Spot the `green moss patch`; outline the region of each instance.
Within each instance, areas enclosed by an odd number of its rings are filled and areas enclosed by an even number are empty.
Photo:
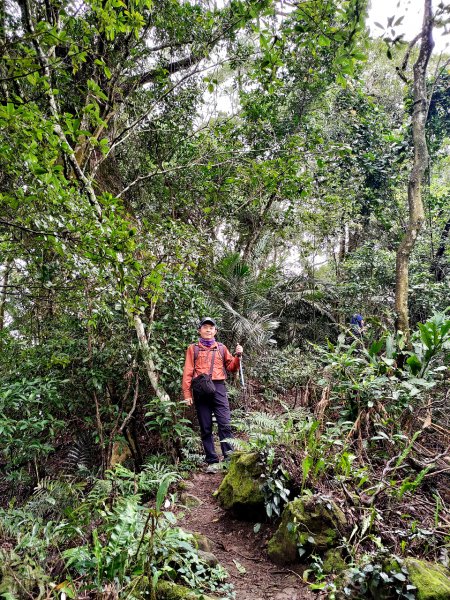
[[[264,497],[261,491],[261,478],[262,468],[259,464],[259,457],[257,453],[246,453],[242,454],[233,454],[228,471],[217,491],[217,497],[221,505],[226,509],[231,509],[239,516],[245,518],[256,518],[260,516],[264,509]]]
[[[411,583],[417,587],[417,596],[418,600],[450,600],[450,571],[441,565],[411,558],[407,558],[405,562],[408,570]]]
[[[199,600],[200,597],[203,600],[215,600],[208,596],[195,592],[184,586],[176,584],[172,582],[164,581],[160,581],[157,586],[156,593],[156,600]]]
[[[342,551],[337,548],[331,548],[325,552],[323,560],[323,571],[328,574],[338,574],[347,569],[347,565],[345,561],[342,556]]]
[[[332,499],[316,496],[304,496],[286,504],[284,509],[280,526],[268,544],[268,551],[270,559],[277,564],[283,565],[292,563],[299,559],[299,554],[298,550],[300,546],[316,551],[322,552],[336,545],[347,525],[345,516]]]

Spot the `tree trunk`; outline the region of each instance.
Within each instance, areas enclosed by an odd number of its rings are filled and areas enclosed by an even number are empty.
[[[341,227],[339,234],[338,241],[339,246],[338,247],[338,266],[345,260],[346,254],[346,229],[344,224],[342,224]]]
[[[166,391],[159,385],[157,370],[151,357],[151,353],[145,331],[144,325],[141,319],[137,314],[134,318],[135,327],[143,357],[143,361],[151,384],[158,399],[164,402],[170,401],[170,398]]]
[[[413,165],[409,179],[408,188],[409,219],[407,229],[397,250],[396,269],[395,307],[397,316],[396,325],[397,330],[409,335],[408,293],[409,281],[409,259],[414,247],[425,217],[421,190],[423,178],[428,165],[428,152],[425,133],[425,128],[428,109],[426,82],[427,67],[434,44],[432,34],[432,0],[424,0],[424,15],[421,36],[421,44],[418,58],[413,68],[414,77],[413,86],[413,108],[412,125],[414,156]]]
[[[6,15],[5,0],[0,0],[0,44],[2,48],[3,55],[3,59],[7,58],[5,55],[6,53]],[[0,68],[1,87],[3,95],[3,103],[7,103],[9,99],[9,94],[7,82],[3,80],[7,77],[6,61],[4,60]]]
[[[361,230],[359,225],[354,225],[349,228],[348,243],[348,252],[349,254],[355,251],[358,247],[361,240]]]
[[[7,263],[4,266],[0,292],[0,331],[4,329],[5,323],[5,311],[7,295],[7,290],[9,278],[11,271],[12,260],[8,259]]]
[[[253,232],[248,239],[242,254],[242,263],[248,263],[250,257],[253,250],[260,238],[264,230],[265,222],[265,218],[269,212],[271,207],[274,202],[276,198],[276,192],[272,193],[267,202],[262,208],[258,217],[258,221],[253,228]]]

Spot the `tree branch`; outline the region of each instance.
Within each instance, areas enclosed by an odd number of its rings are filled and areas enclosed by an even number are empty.
[[[420,40],[422,36],[422,32],[418,33],[409,44],[401,65],[400,67],[396,66],[396,71],[399,76],[405,83],[410,84],[410,82],[404,73],[407,67],[409,61],[410,55],[416,43]]]
[[[59,122],[59,113],[56,102],[51,83],[51,75],[49,62],[35,34],[35,30],[32,18],[30,4],[30,0],[19,0],[22,11],[24,25],[29,33],[33,35],[33,43],[40,63],[49,85],[48,95],[50,112],[54,120],[53,126],[56,133],[60,140],[63,153],[67,156],[69,162],[77,178],[83,185],[86,190],[89,202],[95,210],[100,222],[102,219],[102,211],[91,182],[84,174],[80,166]]]

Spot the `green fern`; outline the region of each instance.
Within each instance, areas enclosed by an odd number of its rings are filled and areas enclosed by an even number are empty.
[[[175,478],[178,476],[174,469],[173,465],[170,465],[164,457],[156,456],[148,460],[140,473],[136,473],[121,465],[116,465],[114,470],[106,472],[107,478],[111,480],[118,488],[122,495],[135,494],[148,494],[152,495],[156,494],[160,483],[166,476],[171,475]]]
[[[32,496],[25,505],[25,509],[30,511],[34,515],[42,517],[50,517],[55,518],[62,517],[65,511],[77,503],[85,486],[84,482],[76,482],[72,480],[51,479],[49,476],[39,481]]]
[[[20,529],[20,524],[27,523],[32,520],[33,516],[22,508],[12,508],[8,510],[0,508],[0,538],[11,538],[15,539]]]
[[[113,490],[113,486],[111,481],[106,479],[98,479],[92,488],[87,497],[87,503],[91,505],[99,506],[105,502],[111,495]]]
[[[308,431],[310,420],[304,411],[300,410],[292,412],[288,411],[275,417],[263,412],[254,412],[242,419],[233,420],[233,427],[249,440],[242,449],[246,451],[255,450],[260,450],[267,447],[282,444],[287,445],[294,444],[305,437]]]
[[[260,412],[254,412],[252,418],[253,424],[260,428],[263,432],[275,431],[280,428],[280,421],[276,418],[266,413]]]
[[[84,526],[88,524],[102,512],[105,506],[112,499],[114,491],[113,481],[98,479],[88,494],[83,500],[70,514],[70,521],[76,527]]]
[[[21,557],[13,551],[0,549],[0,597],[6,600],[18,600],[25,597],[31,597],[40,600],[48,597],[50,578],[45,572],[42,567],[38,564],[29,556]]]
[[[251,449],[251,444],[248,442],[239,438],[228,438],[226,441],[232,448],[234,451],[243,452],[249,452]]]
[[[72,471],[76,472],[76,474],[84,479],[89,479],[98,476],[100,467],[99,462],[99,458],[100,454],[98,446],[94,441],[90,433],[86,432],[82,434],[73,442],[68,451],[66,461],[67,468]]]
[[[183,447],[181,450],[183,459],[179,466],[180,471],[186,470],[190,470],[199,466],[204,462],[204,456],[200,441],[198,435],[192,435],[190,436],[186,436],[183,441]]]
[[[103,517],[106,523],[101,532],[101,536],[96,528],[92,534],[92,545],[77,546],[64,551],[62,555],[66,562],[66,568],[75,569],[80,574],[88,573],[95,579],[98,589],[102,589],[103,582],[116,580],[122,582],[131,567],[144,526],[145,516],[144,510],[139,504],[139,496],[129,496],[125,498],[120,498],[113,510],[104,512]]]

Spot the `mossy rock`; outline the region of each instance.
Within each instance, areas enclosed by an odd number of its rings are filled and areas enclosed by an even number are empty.
[[[199,556],[200,560],[207,564],[208,566],[213,567],[218,566],[219,562],[217,558],[212,552],[208,552],[201,550],[197,550],[198,558]]]
[[[203,600],[216,600],[213,598],[196,592],[184,586],[167,581],[161,581],[157,583],[156,594],[156,600],[199,600],[200,598]]]
[[[189,533],[193,536],[194,540],[194,544],[197,549],[206,552],[212,552],[210,543],[207,537],[199,532],[193,532],[189,531],[186,533]]]
[[[259,463],[259,457],[257,453],[234,453],[231,459],[228,472],[222,481],[216,493],[218,499],[221,505],[226,509],[231,509],[238,516],[242,518],[259,518],[264,512],[264,498],[261,488],[261,482],[262,467]]]
[[[187,480],[180,480],[177,484],[177,486],[178,490],[182,491],[191,490],[195,487],[193,483],[191,481]]]
[[[197,508],[203,504],[202,500],[196,496],[187,492],[182,492],[180,496],[180,503],[183,507],[191,509],[196,508]]]
[[[343,557],[342,556],[342,550],[338,548],[331,548],[325,552],[322,566],[324,573],[329,574],[338,574],[346,570],[348,566]]]
[[[341,533],[347,528],[347,521],[344,514],[332,499],[320,496],[303,496],[288,503],[283,510],[282,519],[278,529],[268,544],[268,553],[271,560],[277,564],[284,565],[296,562],[299,558],[298,547],[302,546],[314,551],[323,552],[337,544],[341,537]]]
[[[417,588],[417,596],[418,600],[450,600],[450,571],[440,564],[428,562],[408,557],[405,561],[411,583]]]

